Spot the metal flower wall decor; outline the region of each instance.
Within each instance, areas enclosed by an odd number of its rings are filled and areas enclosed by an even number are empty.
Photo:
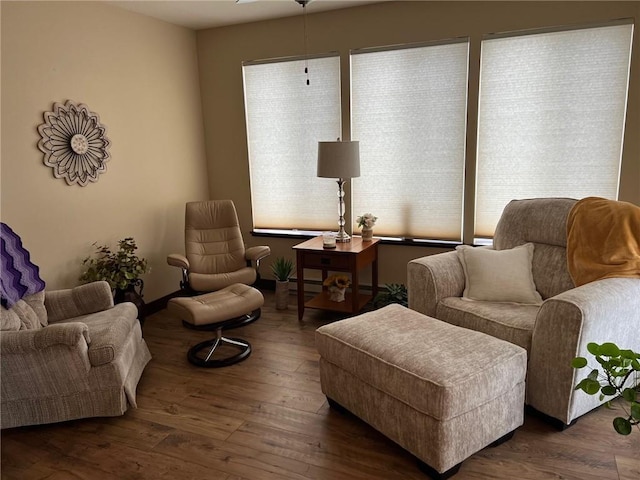
[[[44,154],[44,164],[52,168],[55,178],[64,178],[69,185],[77,184],[84,187],[90,182],[97,182],[98,176],[106,171],[106,162],[109,158],[108,148],[110,144],[109,140],[105,137],[106,128],[100,124],[99,116],[83,104],[77,104],[69,99],[64,105],[56,102],[53,106],[53,111],[43,113],[45,122],[37,127],[42,140],[38,141],[38,147]]]

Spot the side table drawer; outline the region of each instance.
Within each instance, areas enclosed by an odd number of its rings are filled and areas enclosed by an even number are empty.
[[[331,268],[344,269],[349,268],[349,259],[347,255],[342,255],[315,253],[305,253],[304,256],[303,266],[306,268],[331,269]]]

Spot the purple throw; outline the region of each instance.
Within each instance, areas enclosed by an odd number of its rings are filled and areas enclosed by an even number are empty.
[[[39,267],[30,261],[30,254],[23,246],[20,237],[5,223],[0,222],[1,249],[0,254],[0,277],[1,281],[0,296],[1,304],[6,308],[10,308],[17,302],[25,296],[37,293],[45,288],[45,282],[40,278]]]

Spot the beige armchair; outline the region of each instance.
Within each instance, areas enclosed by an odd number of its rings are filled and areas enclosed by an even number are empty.
[[[457,251],[415,259],[408,264],[408,291],[410,308],[455,325],[483,332],[524,347],[528,353],[528,368],[526,380],[526,404],[565,425],[601,404],[597,396],[590,396],[573,389],[585,373],[572,368],[570,362],[576,355],[591,358],[586,349],[588,342],[614,342],[625,348],[640,351],[640,280],[633,278],[606,278],[575,287],[567,267],[567,217],[577,200],[560,198],[513,200],[506,206],[495,232],[493,249],[500,251],[529,243],[534,245],[531,274],[542,302],[504,303],[489,301],[472,301],[462,298],[465,287],[465,273]]]
[[[142,335],[136,307],[131,303],[114,304],[111,290],[107,282],[96,282],[67,290],[40,292],[26,296],[9,309],[0,306],[1,330],[0,334],[1,390],[1,428],[7,428],[28,425],[50,423],[88,417],[123,415],[129,405],[136,407],[136,388],[143,370],[151,356]]]
[[[231,200],[220,200],[216,201],[187,202],[185,213],[185,254],[169,254],[166,261],[169,265],[181,268],[182,272],[181,288],[198,292],[209,292],[216,291],[236,283],[251,285],[257,280],[260,260],[270,254],[270,248],[266,246],[245,247],[234,204]]]

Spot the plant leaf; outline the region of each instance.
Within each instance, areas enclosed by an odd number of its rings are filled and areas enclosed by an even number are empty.
[[[635,402],[636,398],[636,391],[632,388],[625,388],[622,393],[623,398],[629,402]]]
[[[571,364],[573,368],[578,369],[585,367],[588,363],[586,358],[582,357],[577,357],[573,359]]]
[[[592,342],[591,342],[587,344],[587,348],[588,352],[595,356],[597,356],[599,353],[599,348],[600,348],[599,344]]]
[[[620,417],[616,417],[613,421],[614,428],[619,434],[624,435],[628,435],[631,433],[632,429],[631,423],[627,419]]]
[[[615,344],[610,342],[606,342],[601,345],[599,349],[599,354],[612,357],[616,357],[620,355],[620,351],[619,347]]]

